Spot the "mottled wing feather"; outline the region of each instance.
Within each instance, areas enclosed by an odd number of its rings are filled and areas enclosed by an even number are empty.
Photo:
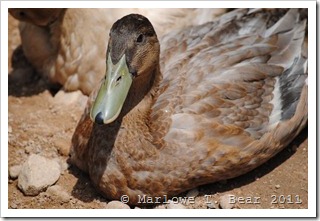
[[[266,28],[268,13],[251,12],[247,15],[249,10],[243,9],[218,20],[201,26],[184,30],[165,36],[162,40],[161,68],[163,75],[163,81],[161,85],[163,93],[158,97],[152,109],[151,122],[156,122],[154,133],[156,140],[165,139],[167,143],[175,144],[199,145],[203,142],[216,142],[220,145],[239,146],[244,146],[260,138],[276,124],[280,122],[280,117],[274,117],[270,121],[270,115],[279,116],[273,112],[275,108],[274,94],[277,78],[283,74],[285,68],[294,67],[292,62],[296,56],[301,54],[301,46],[304,36],[302,31],[305,27],[304,21],[297,25],[298,18],[294,17],[296,10],[291,11],[278,23],[273,26]],[[282,27],[289,22],[291,27]],[[287,54],[286,58],[276,60]]]

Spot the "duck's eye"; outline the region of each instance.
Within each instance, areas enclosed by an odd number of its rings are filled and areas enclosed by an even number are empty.
[[[20,17],[24,17],[25,15],[26,14],[22,11],[20,11],[19,14]]]
[[[137,72],[135,71],[131,72],[130,72],[133,78],[137,77]]]
[[[144,40],[144,35],[142,34],[140,34],[137,39],[136,41],[139,43],[143,42]]]

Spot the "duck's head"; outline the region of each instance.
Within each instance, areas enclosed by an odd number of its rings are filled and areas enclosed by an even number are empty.
[[[130,14],[115,22],[110,31],[109,41],[106,58],[107,67],[105,76],[102,82],[96,98],[91,109],[90,116],[93,121],[99,124],[108,124],[114,121],[119,115],[127,99],[136,99],[137,96],[143,97],[151,86],[155,68],[158,64],[159,60],[160,46],[154,28],[148,19],[141,15],[135,14]]]
[[[59,17],[65,9],[61,8],[12,8],[8,9],[9,13],[15,18],[21,21],[32,23],[32,24],[40,26],[46,26],[52,23],[59,18]]]

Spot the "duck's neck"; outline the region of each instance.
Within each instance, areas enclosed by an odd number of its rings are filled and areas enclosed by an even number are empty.
[[[134,79],[127,97],[122,109],[120,116],[121,120],[138,121],[148,116],[153,100],[154,95],[157,91],[161,77],[161,73],[160,72],[158,64],[150,73],[143,76],[138,76],[137,79]]]
[[[145,145],[145,142],[152,143],[152,138],[150,126],[149,122],[151,109],[158,91],[160,80],[161,82],[162,77],[159,66],[158,64],[151,73],[146,77],[141,76],[141,79],[135,79],[130,89],[128,96],[124,105],[121,113],[119,119],[121,126],[117,135],[119,139],[133,140],[132,139],[142,142],[140,146]],[[132,149],[141,148],[136,146],[132,147],[128,147],[131,145],[136,145],[135,142],[128,142],[124,145],[121,141],[121,145],[125,148]],[[155,147],[151,147],[148,143],[149,148],[152,149]],[[117,146],[117,143],[114,144]]]

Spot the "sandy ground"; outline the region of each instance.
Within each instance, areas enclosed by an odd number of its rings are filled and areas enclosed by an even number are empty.
[[[62,163],[67,161],[71,138],[76,125],[82,113],[87,98],[79,92],[66,93],[47,83],[34,72],[18,51],[12,65],[9,59],[9,92],[8,105],[9,110],[8,141],[8,166],[20,165],[27,159],[30,154],[39,154],[48,158],[58,158]],[[247,203],[237,202],[235,208],[308,208],[308,137],[307,128],[288,147],[266,163],[253,171],[240,177],[222,182],[205,185],[198,188],[199,194],[195,199],[194,204],[188,204],[186,208],[208,208],[208,202],[219,201],[219,197],[226,194],[231,194],[246,199]],[[56,184],[62,187],[70,197],[67,201],[44,192],[35,197],[25,196],[17,187],[17,179],[8,179],[8,207],[16,209],[29,208],[106,208],[107,202],[93,187],[87,175],[71,165],[62,172]],[[17,22],[9,16],[9,58],[20,43],[19,35],[17,29]]]

